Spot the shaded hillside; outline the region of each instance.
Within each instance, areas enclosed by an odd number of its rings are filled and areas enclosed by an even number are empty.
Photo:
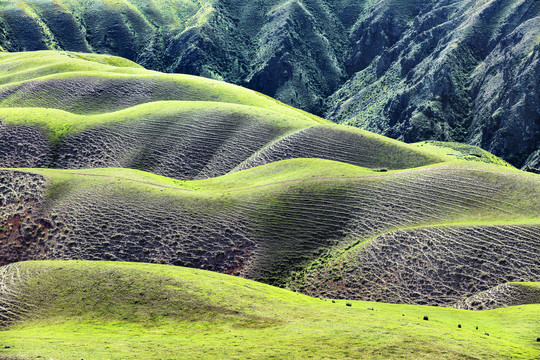
[[[200,75],[247,86],[283,101],[338,122],[354,125],[408,142],[431,139],[464,142],[480,146],[519,167],[538,169],[537,152],[540,146],[539,57],[539,22],[540,6],[537,1],[490,0],[482,2],[469,0],[415,1],[389,0],[368,1],[286,0],[248,2],[236,0],[175,1],[167,0],[124,0],[111,2],[67,0],[61,2],[29,0],[1,3],[0,8],[0,50],[12,51],[54,49],[115,54],[125,57],[151,69]]]
[[[540,3],[533,1],[494,0],[485,2],[469,1],[450,1],[424,2],[418,14],[404,19],[391,15],[402,8],[390,6],[372,9],[369,16],[353,30],[354,51],[348,64],[351,79],[329,99],[328,118],[341,123],[352,124],[408,142],[429,139],[464,142],[480,146],[519,167],[526,165],[528,157],[540,148],[540,102],[538,97],[540,72],[540,48],[538,44],[540,37]],[[374,52],[373,44],[379,44],[379,49]]]
[[[356,301],[324,301],[240,278],[199,270],[160,265],[113,262],[95,262],[79,261],[57,262],[24,262],[0,267],[0,326],[3,344],[0,355],[4,359],[37,358],[72,359],[119,359],[166,358],[170,359],[261,358],[289,359],[294,358],[384,359],[397,357],[407,359],[463,359],[478,358],[501,359],[529,359],[538,357],[539,352],[535,342],[538,305],[529,305],[479,312],[433,307],[371,303]]]
[[[540,271],[536,257],[539,247],[538,228],[540,185],[537,177],[499,166],[463,161],[410,170],[381,172],[327,160],[294,159],[274,163],[206,180],[182,181],[127,169],[63,170],[36,169],[2,170],[1,238],[5,239],[0,250],[2,263],[33,259],[78,259],[131,261],[176,264],[234,274],[269,283],[283,285],[288,283],[301,291],[326,296],[427,304],[449,304],[504,282],[536,279]],[[415,266],[426,273],[422,276],[414,275]],[[377,281],[389,273],[392,281]],[[500,245],[492,246],[496,238]]]
[[[540,283],[533,283],[521,282],[519,283],[510,283],[502,284],[490,289],[474,295],[457,304],[456,307],[466,309],[477,310],[481,310],[520,305],[527,304],[540,304]]]

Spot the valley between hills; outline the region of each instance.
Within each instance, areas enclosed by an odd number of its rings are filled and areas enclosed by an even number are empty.
[[[408,144],[347,125],[338,125],[254,91],[220,81],[188,75],[160,73],[115,56],[61,51],[0,53],[0,359],[184,359],[188,358],[455,359],[532,359],[540,357],[539,325],[540,176],[522,170],[475,146],[451,142],[427,141]]]

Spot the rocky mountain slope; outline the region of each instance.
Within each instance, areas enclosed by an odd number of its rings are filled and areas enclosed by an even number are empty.
[[[538,169],[540,141],[540,101],[538,96],[540,73],[540,3],[528,0],[418,0],[340,1],[318,0],[261,0],[254,2],[234,0],[177,1],[165,0],[119,0],[114,2],[67,0],[60,1],[28,1],[0,2],[0,48],[7,51],[54,49],[107,53],[123,56],[151,69],[200,75],[243,85],[337,122],[357,126],[408,142],[430,139],[465,142],[480,146],[519,167]]]

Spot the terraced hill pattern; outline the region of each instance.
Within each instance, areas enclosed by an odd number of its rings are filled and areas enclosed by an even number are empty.
[[[319,349],[306,344],[305,351],[327,358],[390,357],[399,354],[412,358],[471,357],[478,351],[488,357],[535,358],[539,350],[533,338],[539,304],[536,282],[540,276],[540,176],[522,171],[477,147],[455,143],[429,142],[407,144],[346,125],[338,125],[238,86],[195,76],[154,72],[119,57],[67,52],[0,53],[0,265],[0,318],[6,337],[17,345],[4,356],[18,355],[69,358],[85,353],[90,358],[148,358],[150,349],[177,359],[166,338],[149,340],[149,349],[138,345],[124,331],[150,336],[152,329],[164,332],[195,331],[187,325],[192,322],[214,334],[209,339],[219,348],[235,336],[249,337],[241,343],[253,351],[267,351],[286,358],[280,347],[296,343],[313,344],[327,336]],[[358,323],[372,317],[368,314],[338,324],[329,319],[342,315],[326,306],[374,308],[372,303],[346,303],[337,299],[390,302],[403,305],[377,305],[386,312],[372,316],[376,321],[388,323],[391,329],[380,329],[372,340],[385,343],[370,352],[369,343],[359,346],[346,330],[371,331]],[[439,305],[464,309],[492,309],[508,305],[517,307],[473,316],[464,310],[432,310],[439,319],[432,323],[436,336],[422,338],[428,325],[420,314],[430,308],[416,305]],[[281,287],[324,299],[335,299],[315,306],[315,299],[238,278],[185,269],[178,266],[221,272]],[[221,354],[184,345],[192,358],[231,355],[229,344]],[[314,313],[323,313],[332,331],[319,333],[313,319]],[[291,327],[297,332],[293,340],[281,338],[274,346],[267,342]],[[411,324],[403,336],[382,341],[379,336]],[[474,330],[473,320],[499,332],[496,338]],[[112,336],[113,356],[97,346],[104,336]],[[453,317],[470,326],[471,333],[457,335]],[[44,344],[60,335],[68,345],[59,350]],[[452,326],[452,340],[433,351],[433,347]],[[70,326],[83,328],[92,338],[77,338]],[[505,315],[521,324],[504,329]],[[127,343],[138,351],[130,354],[120,347]],[[235,304],[231,291],[246,298]],[[395,343],[413,341],[410,350]],[[40,260],[72,260],[68,262],[44,262]],[[95,287],[95,297],[84,291]],[[296,320],[278,320],[286,314]]]
[[[538,100],[540,68],[540,5],[534,0],[274,0],[245,1],[241,0],[61,0],[0,1],[0,51],[61,50],[112,54],[127,58],[153,70],[199,75],[245,86],[336,122],[353,125],[407,142],[434,140],[465,142],[482,147],[517,167],[540,171],[540,104]]]

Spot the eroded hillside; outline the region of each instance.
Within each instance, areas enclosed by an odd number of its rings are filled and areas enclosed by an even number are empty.
[[[238,275],[324,297],[364,299],[405,303],[459,306],[470,297],[506,282],[538,280],[540,270],[536,255],[539,249],[540,187],[539,176],[522,172],[475,146],[453,143],[427,142],[407,144],[352,127],[333,124],[255,92],[218,81],[186,75],[165,74],[146,70],[127,60],[110,56],[49,52],[0,54],[2,77],[0,109],[0,158],[4,166],[0,171],[0,263],[5,264],[21,261],[55,259],[112,260],[182,265]]]
[[[223,175],[234,169],[243,169],[287,158],[324,158],[366,167],[400,169],[425,165],[443,161],[441,156],[355,128],[337,125],[287,106],[256,92],[217,81],[183,75],[168,75],[137,68],[134,64],[119,58],[95,55],[89,58],[79,53],[45,52],[19,54],[1,54],[0,101],[0,160],[4,166],[66,168],[129,167],[183,179],[205,178]]]
[[[383,173],[327,161],[297,159],[268,165],[213,179],[194,181],[180,181],[122,169],[68,171],[64,170],[2,170],[2,237],[7,240],[2,244],[2,263],[31,259],[101,259],[175,264],[235,274],[265,282],[284,285],[292,279],[291,286],[301,291],[324,296],[410,303],[450,305],[475,293],[508,281],[533,281],[540,271],[536,257],[540,245],[538,235],[538,179],[511,173],[500,173],[489,167],[470,168],[459,164]],[[381,281],[386,276],[393,280]]]

